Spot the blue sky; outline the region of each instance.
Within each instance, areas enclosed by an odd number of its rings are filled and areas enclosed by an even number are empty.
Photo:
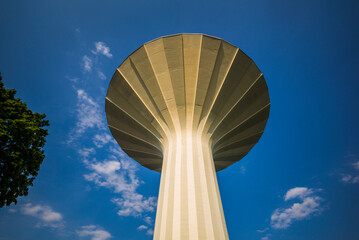
[[[97,1],[93,0],[59,1],[0,1],[0,68],[6,88],[16,88],[18,97],[24,100],[32,110],[47,114],[50,124],[45,151],[46,157],[28,196],[20,198],[18,204],[0,209],[0,240],[45,239],[151,239],[155,216],[156,202],[161,174],[144,168],[126,156],[114,142],[107,127],[104,110],[105,96],[110,79],[115,70],[126,57],[144,43],[161,36],[178,33],[203,33],[221,38],[237,46],[253,59],[266,78],[272,103],[269,120],[262,138],[244,159],[217,174],[230,239],[334,240],[338,239],[355,240],[359,238],[359,128],[358,70],[359,66],[359,3],[355,1],[177,1]]]

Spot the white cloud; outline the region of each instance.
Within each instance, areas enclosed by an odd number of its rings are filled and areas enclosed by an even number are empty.
[[[359,170],[359,161],[355,162],[352,164],[356,170]]]
[[[312,189],[304,188],[295,188],[288,190],[285,196],[285,201],[292,199],[299,198],[303,202],[295,203],[290,207],[285,209],[279,208],[275,210],[271,217],[271,224],[272,228],[279,229],[284,229],[289,227],[293,222],[293,221],[300,220],[307,218],[316,213],[320,213],[321,210],[320,205],[322,199],[314,194],[316,192]]]
[[[70,133],[68,143],[72,143],[75,139],[79,139],[84,135],[88,139],[92,139],[92,145],[82,146],[79,140],[80,146],[76,145],[78,154],[81,158],[85,166],[90,171],[83,177],[88,181],[92,182],[97,186],[106,188],[113,192],[115,196],[110,200],[116,205],[118,215],[125,216],[141,217],[148,224],[152,221],[151,217],[146,216],[148,212],[154,212],[156,205],[157,197],[145,196],[137,192],[137,189],[142,182],[137,175],[137,164],[123,152],[114,139],[108,132],[104,111],[103,107],[83,89],[75,88],[77,92],[77,96],[76,115],[77,121],[74,128]],[[111,57],[110,49],[102,42],[95,43],[96,50],[92,51],[93,54],[102,54],[108,57]],[[83,66],[84,70],[90,72],[93,68],[91,58],[85,55],[83,58]],[[97,231],[91,226],[85,226],[79,233],[83,236],[90,236],[90,232]],[[97,73],[100,78],[105,78],[104,74],[97,68]],[[148,229],[151,234],[152,229]]]
[[[152,218],[148,216],[143,219],[148,225],[151,225],[153,222]]]
[[[120,161],[111,160],[113,161],[95,162],[88,162],[87,167],[93,171],[89,174],[84,175],[85,179],[91,181],[100,186],[105,187],[111,189],[116,193],[120,193],[124,191],[134,191],[137,186],[138,186],[139,182],[138,180],[132,181],[128,177],[127,171],[120,171],[123,167]]]
[[[77,89],[77,98],[78,100],[76,108],[77,119],[76,126],[70,134],[70,137],[67,143],[71,143],[74,139],[78,137],[88,129],[91,128],[96,128],[100,130],[105,130],[105,123],[101,108],[99,104],[82,89]]]
[[[16,209],[10,208],[8,211],[11,213],[16,213],[18,211]]]
[[[269,230],[269,228],[267,226],[265,229],[261,230],[257,230],[257,232],[262,233],[263,233]]]
[[[83,149],[79,149],[78,152],[79,155],[86,158],[95,153],[95,149],[93,148],[81,148]]]
[[[86,226],[82,226],[80,230],[77,231],[78,236],[81,237],[91,237],[91,240],[106,240],[112,238],[112,235],[107,231],[106,231],[100,227],[93,225],[88,225]]]
[[[286,201],[297,198],[303,199],[308,196],[312,194],[314,194],[313,193],[312,189],[309,189],[305,187],[296,187],[287,191],[287,192],[284,199]]]
[[[144,225],[140,225],[137,229],[138,230],[144,230],[148,229],[148,227]]]
[[[147,230],[146,234],[149,235],[153,235],[154,232],[153,229],[148,229],[150,230]]]
[[[102,133],[104,134],[96,134],[93,139],[93,143],[94,143],[96,147],[100,148],[107,144],[107,143],[112,142],[110,143],[115,143],[116,145],[116,142],[112,136],[106,133]]]
[[[350,183],[354,184],[359,182],[359,176],[354,176],[350,174],[346,174],[342,175],[341,181],[346,183]]]
[[[342,176],[340,180],[343,182],[351,184],[359,183],[359,175],[357,172],[358,169],[359,171],[359,161],[355,160],[355,161],[350,164],[350,165],[352,169],[348,170],[347,169],[347,173],[342,174]],[[358,158],[354,155],[349,156],[352,158],[353,158],[357,159]]]
[[[141,216],[142,213],[147,212],[154,212],[157,203],[155,197],[150,197],[146,198],[142,195],[135,192],[124,192],[121,198],[115,198],[111,200],[120,207],[120,209],[117,213],[118,215],[123,216]]]
[[[43,227],[60,228],[64,227],[63,221],[63,218],[61,214],[52,210],[50,206],[44,205],[32,205],[31,203],[27,203],[21,209],[23,214],[35,217],[41,220],[36,226],[39,227]]]
[[[105,80],[106,78],[106,77],[102,71],[98,71],[98,76],[101,80]]]
[[[77,83],[79,80],[79,78],[73,77],[67,77],[67,79],[68,79],[73,83]]]
[[[119,197],[115,197],[111,200],[119,207],[118,215],[123,216],[131,216],[138,217],[147,212],[153,212],[156,205],[156,197],[144,197],[143,195],[136,192],[137,187],[139,186],[141,182],[136,174],[137,168],[134,163],[126,157],[118,158],[123,155],[123,152],[113,147],[110,148],[112,153],[106,161],[99,162],[95,160],[91,162],[85,161],[87,168],[91,170],[91,173],[84,175],[85,179],[94,183],[99,186],[105,187],[121,195]],[[144,221],[151,221],[151,218],[145,217]]]
[[[94,101],[94,99],[89,96],[84,90],[80,89],[77,90],[78,103],[77,108],[78,118],[78,122],[77,127],[81,130],[79,131],[83,131],[88,128],[96,127],[100,129],[104,129],[104,121],[103,117],[101,113],[102,112],[98,103]]]
[[[82,66],[84,70],[84,71],[89,72],[93,71],[92,70],[92,64],[93,66],[92,62],[91,58],[90,58],[86,55],[85,54],[82,58]]]
[[[109,149],[110,157],[116,159],[128,159],[128,157],[118,145],[114,139],[113,143],[115,144],[111,147],[110,145]],[[133,161],[125,161],[127,162],[126,167],[128,169],[130,168],[134,170],[135,171],[137,170],[136,166],[133,163]]]
[[[359,176],[355,176],[352,180],[352,183],[358,183],[359,181]]]
[[[261,240],[268,240],[271,235],[270,233],[265,233],[270,229],[267,227],[262,230],[257,230],[257,232],[264,234],[266,235],[262,237],[261,236]]]
[[[92,53],[95,54],[102,54],[107,57],[110,58],[112,57],[112,54],[110,52],[110,48],[106,46],[107,45],[103,42],[96,42],[95,45],[96,50],[93,50]]]
[[[341,181],[346,182],[350,182],[352,179],[352,175],[348,174],[344,174],[341,179]]]

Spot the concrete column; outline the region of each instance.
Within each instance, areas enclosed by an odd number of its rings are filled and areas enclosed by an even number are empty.
[[[154,235],[154,239],[209,239],[228,239],[228,235],[215,171],[209,139],[200,132],[193,132],[189,129],[174,134],[169,141],[168,145],[165,145],[164,158],[158,202]]]

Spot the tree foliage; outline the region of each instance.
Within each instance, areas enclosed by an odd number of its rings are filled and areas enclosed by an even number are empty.
[[[5,88],[0,73],[0,208],[5,205],[9,206],[13,201],[16,205],[18,196],[23,196],[28,194],[28,187],[33,185],[33,182],[38,173],[41,164],[45,156],[42,149],[46,143],[45,138],[49,131],[43,127],[49,126],[49,121],[45,120],[46,114],[33,113],[27,106],[26,103],[22,102],[19,98],[15,98],[16,90]]]

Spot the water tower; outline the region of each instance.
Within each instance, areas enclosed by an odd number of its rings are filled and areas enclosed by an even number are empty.
[[[221,170],[242,159],[259,140],[263,132],[269,115],[270,103],[267,86],[263,75],[253,61],[238,48],[221,39],[201,34],[178,34],[159,38],[145,44],[134,52],[116,69],[109,86],[106,98],[106,112],[109,127],[113,136],[124,151],[143,166],[161,173],[161,177],[154,233],[154,239],[166,240],[171,239],[228,239],[228,235],[215,171]]]

